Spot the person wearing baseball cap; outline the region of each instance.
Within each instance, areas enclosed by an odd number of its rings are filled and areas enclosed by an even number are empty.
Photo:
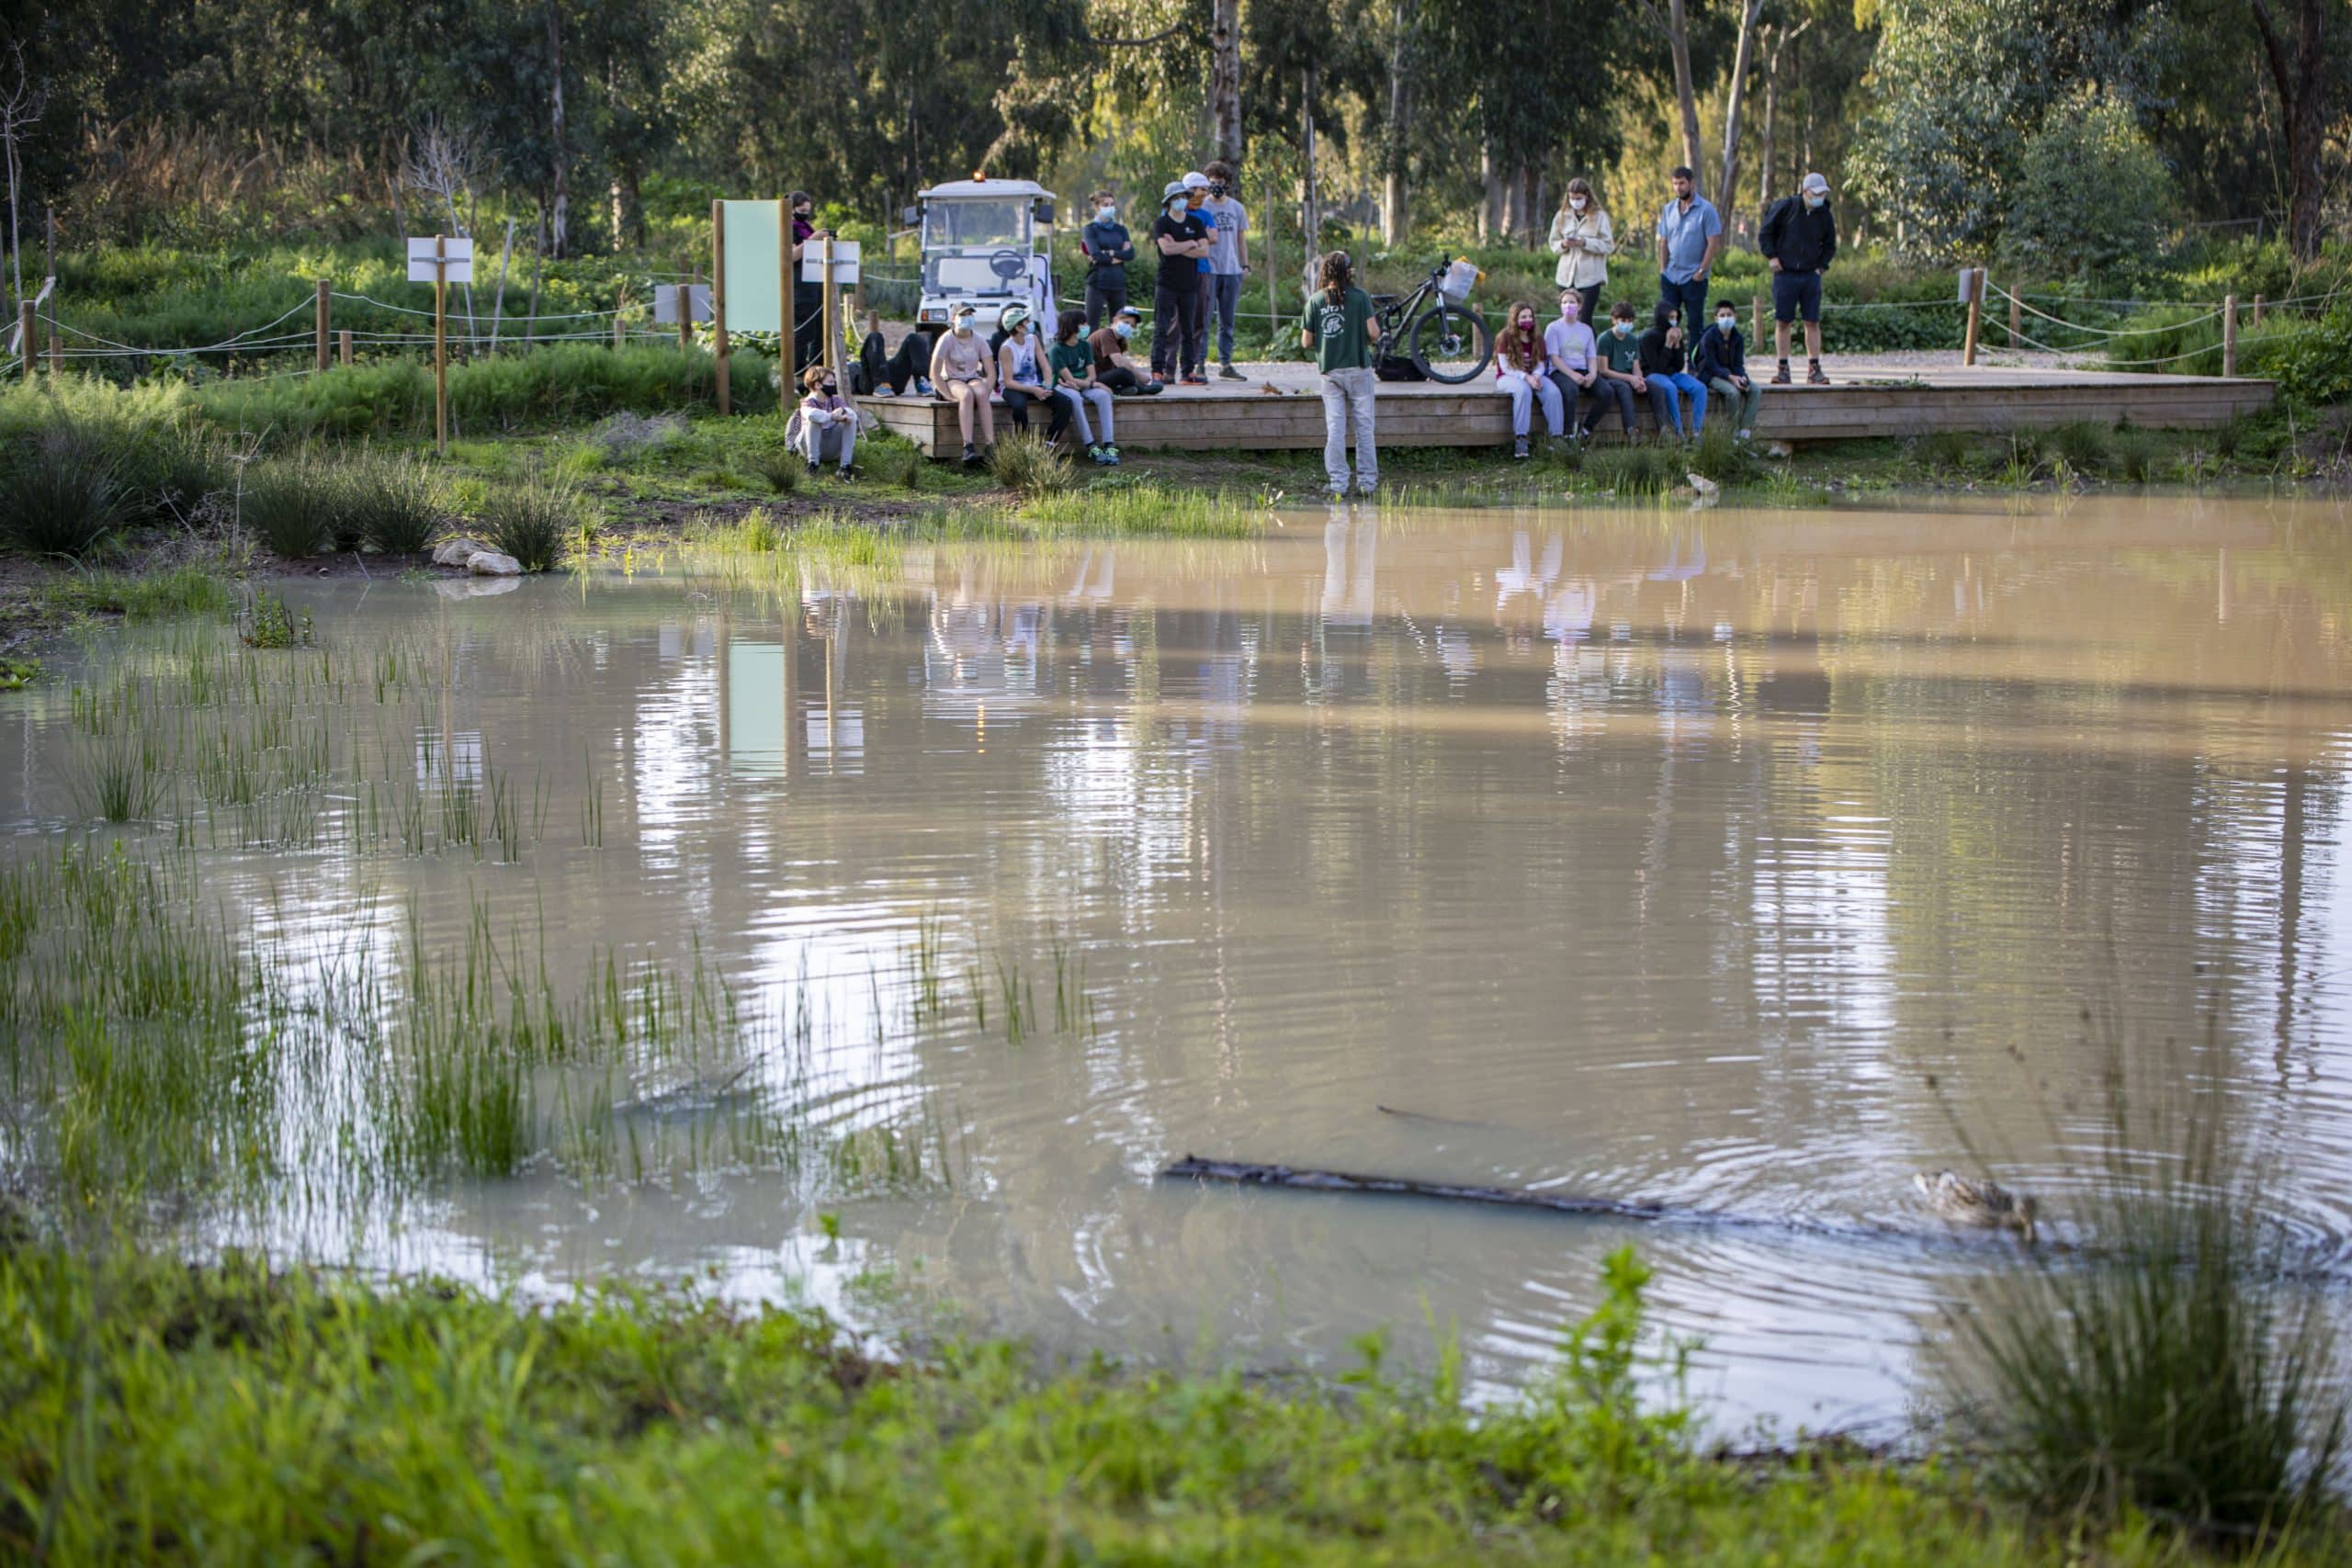
[[[1808,173],[1803,178],[1798,195],[1781,198],[1768,210],[1757,240],[1771,271],[1778,367],[1771,384],[1791,384],[1789,355],[1792,322],[1802,317],[1808,360],[1808,385],[1830,384],[1820,362],[1821,278],[1837,253],[1837,234],[1827,180],[1818,173]]]
[[[1162,211],[1150,231],[1159,259],[1155,301],[1151,365],[1156,377],[1173,380],[1182,361],[1184,384],[1206,385],[1199,367],[1204,330],[1202,273],[1211,248],[1206,227],[1192,209],[1185,182],[1180,179],[1164,187]]]

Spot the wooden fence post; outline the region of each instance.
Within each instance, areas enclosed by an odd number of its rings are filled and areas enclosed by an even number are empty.
[[[330,285],[328,279],[317,280],[315,294],[315,368],[322,372],[329,367],[330,299]]]
[[[616,308],[613,320],[613,348],[617,352],[625,346],[625,324],[623,312],[627,310],[625,293],[616,295]]]
[[[696,276],[691,269],[682,268],[682,280],[678,300],[678,332],[679,346],[683,354],[691,352],[694,342],[692,313],[692,296]]]
[[[2252,306],[2251,324],[2254,329],[2259,330],[2263,322],[2265,308],[2265,299],[2262,294],[2258,293],[2254,296]]]
[[[348,329],[342,329],[337,333],[339,363],[345,367],[354,365],[354,351],[353,332]]]
[[[1761,353],[1765,344],[1764,331],[1765,317],[1764,310],[1764,295],[1756,292],[1751,299],[1751,318],[1750,348],[1755,352]]]
[[[33,378],[38,355],[35,344],[36,308],[30,299],[20,300],[17,342],[20,354],[22,376],[28,382]]]
[[[62,337],[52,313],[48,337],[50,367],[51,376],[62,375],[64,370]]]
[[[2234,377],[2236,373],[2237,310],[2236,299],[2233,294],[2225,297],[2222,309],[2222,373],[2224,378]]]
[[[722,416],[731,412],[729,358],[729,350],[725,312],[723,203],[714,198],[711,208],[713,270],[712,295],[714,316],[715,387],[718,411]]]
[[[1963,348],[1963,367],[1972,367],[1975,365],[1980,331],[1982,309],[1986,279],[1985,270],[1980,267],[1969,269],[1967,293],[1968,300]]]
[[[823,362],[839,376],[842,367],[842,356],[840,340],[839,292],[834,275],[835,243],[832,233],[828,230],[822,242],[820,254],[823,271],[820,327]]]
[[[2018,298],[2012,293],[2008,301],[2008,345],[2013,351],[2021,346],[2021,306]]]

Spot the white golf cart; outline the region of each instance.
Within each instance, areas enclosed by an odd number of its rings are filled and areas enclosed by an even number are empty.
[[[974,308],[979,331],[993,330],[1006,306],[1025,305],[1039,330],[1050,334],[1056,299],[1049,245],[1055,217],[1055,198],[1044,186],[1028,180],[977,178],[939,184],[919,192],[920,207],[905,209],[904,221],[921,226],[922,276],[918,323],[933,330],[948,324],[952,309],[967,304]]]

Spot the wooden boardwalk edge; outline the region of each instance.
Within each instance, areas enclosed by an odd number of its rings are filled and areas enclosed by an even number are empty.
[[[1758,440],[1803,441],[1918,435],[1940,430],[1981,434],[2048,428],[2078,421],[2169,429],[2213,428],[2272,404],[2276,384],[2253,378],[1980,370],[1905,380],[1856,380],[1828,387],[1768,388],[1754,434]],[[1114,433],[1122,448],[1223,450],[1320,449],[1324,439],[1322,402],[1311,369],[1287,366],[1252,367],[1250,381],[1117,399]],[[1484,377],[1461,388],[1424,383],[1384,383],[1379,392],[1378,436],[1382,446],[1489,447],[1511,441],[1508,400]],[[882,427],[911,440],[930,457],[953,457],[961,444],[953,404],[911,395],[857,400]],[[1000,404],[995,422],[1001,438],[1013,426]],[[1032,428],[1042,431],[1044,414],[1032,408]],[[1639,427],[1655,428],[1645,406]]]

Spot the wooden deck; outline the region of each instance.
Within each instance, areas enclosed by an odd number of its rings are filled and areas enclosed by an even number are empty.
[[[2168,428],[2212,427],[2270,405],[2276,389],[2269,380],[2032,368],[1991,368],[1849,372],[1829,360],[1835,386],[1768,388],[1756,436],[1793,442],[1916,434],[1942,430],[1979,433],[2053,426],[2077,421]],[[1116,400],[1116,437],[1124,448],[1258,450],[1321,448],[1324,436],[1319,379],[1310,366],[1279,363],[1244,365],[1250,378]],[[1508,401],[1487,375],[1471,384],[1383,383],[1379,389],[1378,436],[1383,446],[1507,446],[1510,438]],[[931,457],[954,456],[961,447],[954,408],[944,401],[911,397],[858,399],[885,428],[909,437]],[[1011,426],[1001,405],[996,415],[1000,436]],[[1645,405],[1642,427],[1652,428]]]

